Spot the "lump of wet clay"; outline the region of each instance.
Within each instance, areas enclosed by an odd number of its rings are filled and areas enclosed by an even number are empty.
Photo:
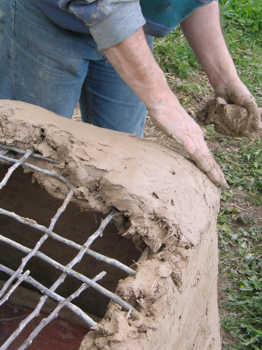
[[[248,117],[248,113],[246,109],[238,105],[232,104],[228,104],[223,98],[217,98],[209,103],[206,111],[205,124],[214,124],[216,131],[223,134],[227,136],[239,137],[246,136],[252,139],[262,139],[262,108],[259,108],[260,119],[259,122],[259,128],[256,132],[252,126],[253,125],[249,125]]]

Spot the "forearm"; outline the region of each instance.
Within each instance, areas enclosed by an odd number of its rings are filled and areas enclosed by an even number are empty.
[[[219,6],[217,1],[214,1],[209,4],[196,9],[181,25],[183,31],[204,70],[205,70],[208,75],[211,85],[215,88],[221,85],[226,85],[228,81],[232,81],[238,78],[234,63],[228,50],[223,36],[220,23]]]
[[[118,72],[122,78],[143,102],[144,102],[148,109],[150,114],[154,117],[164,114],[160,111],[169,105],[168,100],[171,99],[176,102],[176,107],[180,113],[183,109],[179,102],[175,97],[168,85],[167,81],[163,72],[155,60],[151,51],[146,41],[142,27],[135,33],[119,44],[104,51],[107,58]]]

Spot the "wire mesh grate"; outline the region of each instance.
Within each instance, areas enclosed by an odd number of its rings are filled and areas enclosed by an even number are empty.
[[[0,214],[8,217],[28,227],[33,228],[42,233],[41,237],[32,248],[27,247],[11,239],[6,237],[0,232],[0,242],[9,246],[24,254],[19,267],[15,270],[0,263],[0,270],[8,276],[8,278],[0,291],[0,307],[5,303],[19,286],[24,282],[28,283],[39,291],[42,295],[34,310],[22,320],[18,327],[1,346],[0,350],[6,350],[14,341],[32,320],[37,318],[49,297],[57,303],[55,309],[37,325],[18,350],[23,350],[27,348],[44,328],[54,320],[63,308],[68,308],[85,322],[90,327],[94,327],[97,323],[79,307],[72,302],[89,288],[91,288],[110,299],[125,309],[131,311],[135,310],[132,306],[117,295],[97,283],[104,278],[106,272],[102,271],[91,279],[73,269],[86,255],[91,256],[97,260],[116,267],[130,275],[135,274],[134,270],[117,260],[101,254],[90,248],[97,239],[102,237],[105,229],[117,213],[113,207],[109,214],[102,220],[97,230],[81,245],[71,240],[65,238],[54,231],[55,226],[61,216],[65,211],[74,195],[75,188],[67,178],[52,170],[41,168],[29,162],[30,159],[40,159],[46,162],[54,163],[55,161],[37,154],[30,150],[25,151],[12,147],[0,145],[0,161],[10,165],[5,175],[0,183],[0,190],[4,188],[15,171],[22,166],[32,169],[48,176],[54,177],[66,185],[69,190],[62,204],[51,219],[48,227],[41,225],[30,218],[25,218],[13,212],[0,208]],[[34,256],[38,258],[60,271],[60,275],[50,288],[48,288],[32,277],[29,270],[27,269],[27,265]],[[77,250],[77,254],[68,264],[64,265],[40,251],[41,246],[50,238],[56,240],[67,246],[71,247]],[[69,275],[82,283],[79,288],[74,291],[67,299],[56,292]]]

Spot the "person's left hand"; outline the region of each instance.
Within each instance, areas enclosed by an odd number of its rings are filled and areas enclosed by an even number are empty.
[[[256,102],[254,98],[242,81],[238,78],[222,86],[215,87],[215,92],[217,97],[221,97],[227,101],[228,103],[232,103],[246,108],[248,113],[248,118],[242,119],[244,118],[239,118],[239,123],[237,119],[233,122],[237,125],[238,132],[245,136],[250,137],[255,133],[258,132],[261,127],[260,114]]]

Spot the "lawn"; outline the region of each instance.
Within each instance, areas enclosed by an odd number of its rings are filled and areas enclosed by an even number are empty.
[[[251,141],[245,138],[236,138],[226,137],[215,132],[213,126],[205,126],[206,132],[206,139],[215,156],[225,173],[230,188],[222,192],[220,213],[218,219],[220,262],[220,280],[219,284],[220,308],[224,350],[246,349],[255,350],[262,349],[262,179],[262,143],[258,141]],[[256,98],[258,105],[262,106],[262,0],[257,0],[220,0],[222,26],[227,43],[241,78]],[[183,105],[192,116],[196,117],[198,108],[211,96],[212,92],[205,75],[198,64],[181,31],[178,29],[167,37],[156,41],[155,46],[156,56],[166,74],[171,85]]]

